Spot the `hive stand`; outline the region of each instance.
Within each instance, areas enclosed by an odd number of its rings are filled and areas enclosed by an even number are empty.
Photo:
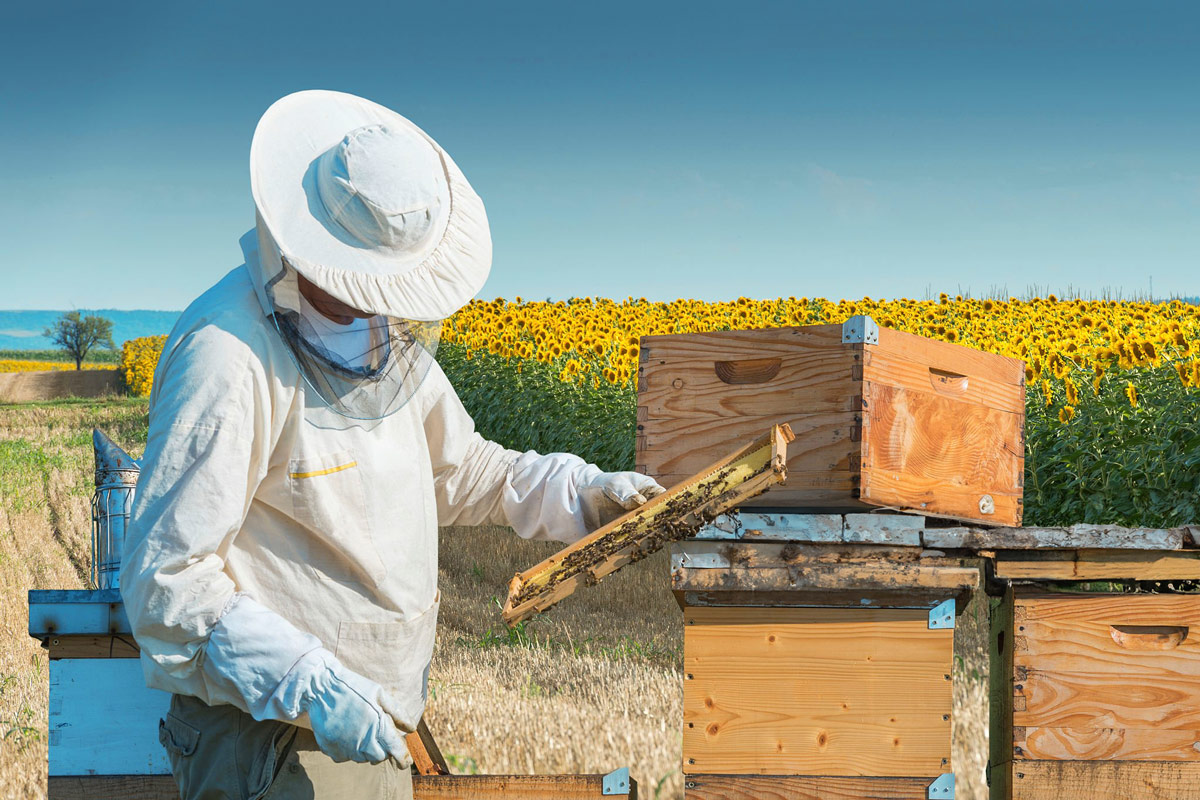
[[[950,746],[954,615],[979,582],[979,569],[966,557],[951,557],[923,546],[924,518],[903,515],[742,513],[720,517],[695,538],[675,544],[671,550],[672,588],[684,614],[684,673],[683,767],[687,800],[888,798],[894,800],[948,800],[955,795]]]
[[[29,592],[29,634],[41,640],[49,653],[49,800],[178,800],[178,793],[164,748],[158,743],[158,721],[168,710],[171,695],[145,686],[139,655],[118,589],[75,591],[35,590]],[[406,738],[420,774],[414,775],[414,797],[418,800],[539,800],[588,800],[614,797],[637,798],[637,785],[625,767],[604,775],[482,775],[460,776],[446,774],[438,752],[422,722],[421,729]]]

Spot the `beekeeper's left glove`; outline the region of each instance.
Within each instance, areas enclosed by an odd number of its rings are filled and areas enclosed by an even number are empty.
[[[236,594],[212,630],[204,650],[203,669],[211,704],[226,702],[245,709],[257,720],[273,719],[290,722],[307,713],[318,747],[335,761],[380,762],[391,757],[405,767],[409,762],[403,731],[397,725],[403,714],[392,697],[376,682],[347,668],[314,636],[299,629],[249,596]]]
[[[580,502],[585,522],[589,531],[594,531],[625,513],[639,507],[655,496],[663,494],[666,490],[651,477],[635,472],[600,472],[589,479],[580,488]]]
[[[393,717],[394,701],[380,685],[342,665],[330,651],[321,648],[305,655],[284,680],[295,682],[302,695],[299,708],[307,712],[317,744],[323,752],[336,762],[348,761],[378,763],[392,756],[400,765],[408,762],[403,733],[399,730]]]

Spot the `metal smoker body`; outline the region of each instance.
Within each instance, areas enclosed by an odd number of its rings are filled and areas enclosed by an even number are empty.
[[[95,492],[92,499],[92,583],[99,589],[119,589],[119,572],[125,537],[136,485],[140,472],[140,464],[98,429],[93,431],[95,458]]]

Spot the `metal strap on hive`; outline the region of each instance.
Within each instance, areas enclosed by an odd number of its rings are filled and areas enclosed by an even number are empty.
[[[877,323],[869,316],[861,315],[855,315],[846,320],[842,327],[842,343],[856,343],[879,344],[879,331]]]
[[[955,777],[953,773],[943,773],[928,786],[927,791],[927,800],[953,800],[955,796]]]
[[[609,796],[628,795],[630,792],[630,776],[628,767],[621,767],[605,775],[602,780],[602,795]]]

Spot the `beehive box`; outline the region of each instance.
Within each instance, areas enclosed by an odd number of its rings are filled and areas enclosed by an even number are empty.
[[[893,800],[952,799],[951,740],[953,632],[956,604],[976,586],[979,572],[959,559],[929,554],[919,545],[919,518],[899,518],[895,527],[862,525],[858,515],[742,515],[736,526],[717,521],[702,537],[671,546],[672,588],[684,611],[684,682],[683,769],[687,800],[886,798]]]
[[[685,773],[892,777],[936,775],[949,771],[951,687],[946,677],[952,665],[953,630],[930,628],[927,609],[689,607],[685,609]]]
[[[992,659],[993,680],[992,795],[995,800],[1051,800],[1085,796],[1092,800],[1195,800],[1200,797],[1200,596],[1172,594],[1090,594],[1048,593],[1037,588],[1017,586],[996,602],[993,612]]]
[[[797,438],[789,450],[787,483],[746,505],[801,510],[862,510],[881,507],[1004,525],[1021,524],[1024,440],[1024,364],[1020,361],[876,326],[869,317],[855,317],[844,324],[642,337],[638,382],[637,469],[671,486],[718,458],[731,441],[752,437],[773,423],[789,423]]]

